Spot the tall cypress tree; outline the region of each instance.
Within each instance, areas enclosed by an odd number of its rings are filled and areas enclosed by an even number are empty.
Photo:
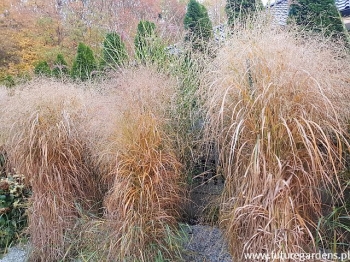
[[[344,26],[340,15],[335,4],[335,0],[298,0],[298,3],[292,4],[290,8],[290,17],[295,19],[296,23],[300,25],[309,30],[317,32],[324,32],[328,36],[337,36],[344,37],[345,33]]]
[[[161,67],[166,58],[165,46],[161,38],[157,35],[155,23],[148,21],[140,21],[137,28],[137,32],[134,40],[135,48],[135,53],[137,60],[144,64],[147,63],[157,64]]]
[[[251,14],[256,11],[261,10],[263,6],[261,0],[227,0],[225,10],[227,14],[228,18],[228,23],[232,25],[236,19],[244,19]]]
[[[51,71],[50,67],[46,61],[41,61],[35,66],[34,71],[34,72],[37,76],[38,75],[49,77],[52,75],[52,71]]]
[[[84,81],[91,78],[91,73],[95,70],[97,69],[97,64],[93,54],[93,52],[89,47],[82,43],[79,43],[77,51],[77,55],[74,62],[72,67],[71,76],[75,79],[79,78],[80,80]]]
[[[68,75],[69,73],[68,65],[64,58],[62,54],[58,54],[55,61],[54,62],[54,67],[52,71],[52,74],[56,77],[58,78],[64,76],[64,75]]]
[[[134,41],[136,58],[140,61],[144,63],[148,61],[152,60],[152,49],[153,41],[155,40],[156,36],[155,29],[155,25],[153,22],[147,21],[140,21],[138,24],[137,28],[137,32]]]
[[[107,34],[103,43],[103,64],[106,64],[111,66],[116,65],[120,66],[121,65],[125,63],[125,62],[128,58],[128,56],[125,45],[120,37],[117,33],[113,32]]]
[[[206,8],[195,0],[190,0],[187,7],[187,12],[184,19],[184,25],[188,32],[185,40],[192,40],[194,49],[202,51],[206,47],[206,43],[210,40],[213,34],[212,29],[212,24],[208,15]]]

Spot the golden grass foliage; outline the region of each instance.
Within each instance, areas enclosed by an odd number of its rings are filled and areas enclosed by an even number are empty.
[[[201,149],[208,145],[217,147],[211,152],[219,161],[219,169],[225,179],[225,187],[220,204],[220,220],[225,230],[234,259],[240,262],[244,253],[292,253],[317,251],[315,240],[317,223],[322,211],[321,190],[331,190],[337,198],[342,195],[339,173],[344,167],[343,154],[349,148],[347,133],[350,72],[349,55],[338,45],[321,38],[314,38],[292,30],[281,31],[260,21],[256,25],[249,20],[246,28],[240,24],[227,42],[210,56],[192,61],[185,61],[172,69],[178,78],[177,82],[170,76],[144,66],[123,69],[95,83],[73,84],[41,79],[29,82],[8,93],[0,87],[0,141],[9,156],[9,162],[13,170],[24,175],[33,192],[29,214],[29,234],[33,250],[30,260],[35,261],[57,261],[78,257],[84,260],[109,261],[174,261],[179,251],[175,233],[184,197],[184,168],[180,162],[193,161]],[[197,146],[202,134],[202,123],[204,127],[203,147]],[[200,83],[197,97],[194,93]],[[196,78],[202,72],[202,79]],[[211,63],[203,65],[212,58]]]
[[[92,228],[80,227],[87,231],[93,231],[97,224],[101,231],[111,233],[110,244],[110,252],[98,252],[102,260],[121,261],[124,256],[143,261],[150,261],[159,255],[159,250],[169,252],[164,256],[171,257],[173,250],[168,249],[165,237],[169,237],[176,226],[181,196],[180,184],[181,178],[181,165],[172,149],[172,145],[166,134],[167,112],[171,105],[175,90],[174,83],[170,78],[148,68],[123,69],[119,74],[100,84],[92,90],[89,86],[84,86],[55,82],[51,80],[38,79],[18,88],[10,96],[1,90],[1,143],[5,145],[12,165],[16,172],[24,174],[33,193],[29,213],[29,223],[30,243],[33,249],[30,261],[58,261],[76,255],[85,244],[76,242],[76,247],[68,242],[85,232],[77,232],[79,222],[87,218],[86,214],[93,211],[102,217],[103,213],[100,209],[105,196],[106,219],[85,223]],[[86,247],[89,251],[98,245],[87,239],[81,239],[94,246]],[[102,232],[97,232],[88,236],[97,241]],[[159,248],[143,249],[147,246],[162,244]]]
[[[176,93],[176,82],[169,77],[158,72],[152,68],[141,67],[133,69],[125,69],[117,73],[109,76],[108,79],[99,85],[101,94],[97,94],[96,99],[90,100],[88,108],[88,115],[90,120],[85,123],[86,129],[88,133],[89,144],[93,155],[93,160],[100,173],[106,179],[105,175],[111,172],[115,167],[116,155],[128,145],[126,140],[123,141],[125,122],[136,121],[140,115],[145,113],[152,114],[159,124],[161,123],[164,127],[169,125],[170,116],[174,102]],[[113,184],[113,180],[107,182]]]
[[[107,182],[109,189],[104,202],[107,234],[102,234],[105,238],[100,240],[108,261],[153,261],[157,257],[169,258],[177,252],[177,246],[173,241],[173,233],[177,225],[181,203],[183,196],[181,186],[183,178],[181,174],[182,168],[175,151],[169,135],[170,116],[176,93],[176,84],[170,78],[155,71],[140,67],[139,69],[122,71],[119,78],[108,80],[105,84],[114,87],[114,97],[119,97],[117,108],[118,114],[111,114],[112,118],[102,120],[111,124],[107,127],[103,127],[105,136],[99,142],[99,166],[103,167],[103,177]]]
[[[275,252],[292,253],[315,250],[313,235],[321,209],[320,188],[327,185],[340,191],[337,175],[342,168],[342,159],[345,131],[345,121],[348,116],[349,86],[350,75],[349,58],[341,48],[322,39],[313,39],[292,30],[282,31],[259,23],[250,25],[235,32],[204,73],[204,81],[199,92],[207,113],[206,138],[215,140],[219,149],[220,161],[226,181],[224,192],[222,197],[221,216],[222,224],[225,228],[231,251],[237,261],[242,260],[243,253],[268,253]]]
[[[94,173],[89,161],[90,155],[84,140],[84,135],[78,127],[83,123],[84,109],[82,93],[72,87],[50,86],[55,83],[42,82],[40,87],[31,86],[9,98],[8,105],[4,104],[8,111],[3,114],[4,120],[13,119],[13,125],[9,133],[9,140],[7,144],[11,163],[17,172],[24,174],[26,179],[32,190],[31,205],[29,212],[29,230],[31,242],[34,248],[31,260],[36,261],[55,261],[63,257],[66,251],[65,235],[73,226],[78,215],[76,206],[80,205],[87,210],[91,209],[101,197],[98,185],[98,179]]]
[[[105,200],[106,214],[111,234],[109,238],[109,252],[108,257],[110,261],[150,261],[147,259],[157,257],[161,251],[162,257],[167,257],[175,250],[169,250],[169,232],[177,227],[177,218],[179,218],[179,209],[181,202],[181,192],[180,188],[181,174],[181,165],[178,161],[158,120],[151,114],[145,113],[138,116],[130,115],[125,122],[122,138],[125,147],[117,157],[117,165],[108,176],[112,176],[114,183]]]

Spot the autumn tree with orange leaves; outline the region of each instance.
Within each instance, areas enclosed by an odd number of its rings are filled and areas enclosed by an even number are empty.
[[[103,0],[99,1],[89,0],[29,0],[25,1],[17,0],[0,0],[0,25],[1,31],[0,40],[2,47],[0,51],[0,76],[8,74],[19,75],[25,72],[30,72],[39,61],[45,60],[52,66],[58,54],[63,54],[71,66],[79,42],[89,45],[97,56],[102,56],[101,47],[104,38],[107,32],[116,32],[125,43],[129,53],[133,53],[133,42],[136,32],[138,21],[145,20],[155,23],[159,31],[159,35],[170,43],[179,40],[183,27],[183,21],[186,3],[181,0],[166,1],[162,0]]]

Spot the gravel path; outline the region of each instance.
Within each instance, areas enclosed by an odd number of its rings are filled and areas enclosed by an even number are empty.
[[[183,256],[186,262],[232,262],[232,258],[227,251],[227,247],[222,237],[222,233],[219,228],[202,225],[194,225],[189,227],[185,230],[188,235],[189,242],[185,245],[184,249],[185,249]],[[26,262],[26,247],[22,245],[18,245],[10,248],[8,253],[0,260],[0,262]]]
[[[8,253],[3,257],[5,258],[0,259],[0,262],[25,262],[26,260],[26,254],[27,254],[25,246],[18,245],[10,248]]]
[[[194,225],[189,227],[188,231],[189,237],[189,241],[185,247],[184,257],[185,261],[192,262],[232,262],[232,258],[228,252],[226,243],[224,241],[221,230],[217,228],[203,225]]]

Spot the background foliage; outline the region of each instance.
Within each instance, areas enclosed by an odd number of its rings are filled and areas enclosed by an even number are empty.
[[[128,58],[126,47],[121,38],[117,33],[113,32],[111,33],[107,33],[107,34],[103,43],[103,59],[102,63],[107,65],[111,67],[113,67],[113,65],[117,65],[119,66],[125,63]]]
[[[296,3],[293,3],[290,8],[290,17],[295,19],[296,23],[302,26],[307,29],[312,31],[321,32],[328,36],[337,36],[344,37],[345,33],[344,26],[340,15],[335,4],[335,0],[317,0],[319,1],[311,0],[300,0]]]
[[[82,43],[80,43],[77,50],[77,54],[72,67],[71,76],[75,79],[79,79],[83,81],[90,79],[91,79],[93,71],[97,69],[97,65],[93,52],[89,47]]]
[[[187,7],[187,12],[184,19],[184,26],[188,31],[186,39],[192,41],[194,49],[203,51],[207,43],[212,36],[212,24],[208,15],[207,9],[201,4],[195,0],[190,0]]]
[[[227,15],[229,24],[233,24],[237,19],[244,19],[248,16],[251,16],[255,11],[260,10],[263,8],[261,0],[227,0],[226,6],[225,8]]]
[[[24,186],[23,176],[19,175],[8,175],[2,174],[0,177],[0,254],[8,248],[12,241],[18,239],[22,229],[27,225],[27,216],[26,212],[27,206],[27,200],[29,196],[29,189]]]

